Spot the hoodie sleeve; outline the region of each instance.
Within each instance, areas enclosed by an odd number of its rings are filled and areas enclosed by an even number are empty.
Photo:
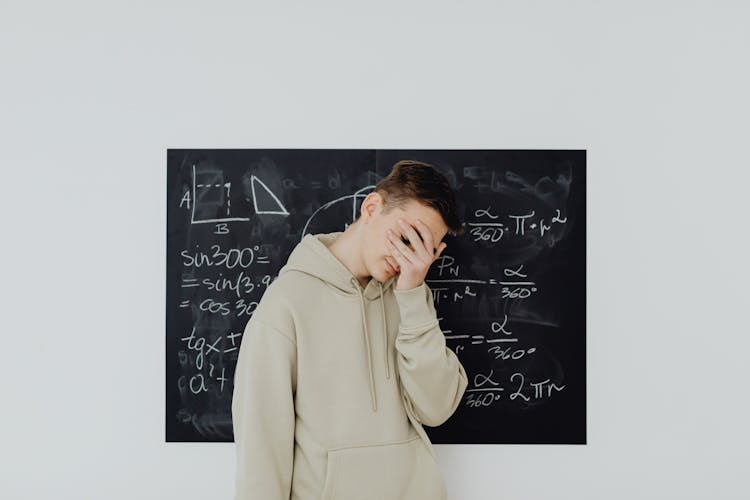
[[[295,419],[294,395],[296,391],[296,344],[293,338],[253,317],[247,323],[241,342],[235,371],[232,404],[232,421],[236,451],[236,465],[235,500],[286,500],[290,498],[293,466]]]
[[[441,425],[454,413],[462,398],[468,383],[466,372],[455,353],[446,346],[445,338],[439,325],[431,291],[425,282],[416,287],[408,290],[393,290],[400,309],[400,325],[395,343],[399,373],[406,401],[412,408],[416,417],[421,423],[433,427]]]

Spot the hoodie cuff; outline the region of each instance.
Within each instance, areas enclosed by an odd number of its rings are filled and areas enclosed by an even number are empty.
[[[393,289],[400,311],[400,330],[408,330],[419,327],[422,327],[437,321],[437,317],[435,312],[430,306],[427,288],[425,282],[414,288],[406,290]]]

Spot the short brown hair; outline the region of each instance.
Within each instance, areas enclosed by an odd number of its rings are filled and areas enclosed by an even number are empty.
[[[465,232],[464,226],[459,219],[455,194],[449,183],[448,179],[431,164],[415,160],[401,160],[394,164],[391,172],[377,183],[373,192],[378,192],[384,197],[384,214],[395,208],[403,208],[410,200],[414,200],[439,212],[445,224],[448,228],[447,235],[458,236]]]

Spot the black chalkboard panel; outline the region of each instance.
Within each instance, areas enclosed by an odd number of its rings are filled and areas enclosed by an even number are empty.
[[[167,150],[166,441],[232,441],[231,400],[234,369],[244,327],[258,301],[304,234],[344,230],[357,215],[361,201],[401,158],[431,162],[452,181],[467,232],[459,237],[445,237],[448,247],[427,275],[448,347],[456,352],[470,377],[467,391],[455,414],[442,426],[425,428],[433,443],[557,443],[580,444],[586,443],[586,187],[585,150],[413,150],[251,149]]]

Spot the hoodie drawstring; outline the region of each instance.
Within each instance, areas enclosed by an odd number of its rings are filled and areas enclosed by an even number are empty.
[[[354,285],[358,293],[360,300],[360,305],[364,336],[367,352],[367,358],[371,398],[373,411],[377,412],[377,405],[372,365],[370,339],[367,324],[364,300],[363,294],[359,285],[355,278],[351,278],[351,281]],[[386,378],[390,379],[390,371],[388,355],[388,338],[387,334],[385,313],[382,283],[378,282],[380,288],[381,316],[383,329],[384,349],[384,355],[386,371]]]
[[[390,379],[389,357],[387,328],[385,312],[384,304],[383,289],[382,283],[378,282],[380,290],[381,317],[382,319],[383,342],[384,344],[384,353],[386,372],[386,378]]]

